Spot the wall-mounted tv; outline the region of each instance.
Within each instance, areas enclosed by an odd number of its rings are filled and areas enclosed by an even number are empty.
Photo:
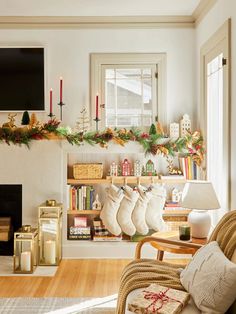
[[[29,47],[25,48],[17,48],[14,47],[10,48],[0,48],[0,111],[42,111],[45,109],[44,68],[44,48]]]

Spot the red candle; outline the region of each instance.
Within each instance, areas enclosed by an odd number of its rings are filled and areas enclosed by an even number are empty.
[[[51,87],[50,92],[50,114],[52,114],[52,93],[53,91]]]
[[[96,119],[98,119],[98,93],[96,96]]]
[[[60,101],[62,104],[62,91],[63,81],[62,77],[60,77]]]

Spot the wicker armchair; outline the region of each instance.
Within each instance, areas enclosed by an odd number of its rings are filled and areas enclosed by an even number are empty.
[[[200,244],[196,244],[180,241],[160,238],[149,236],[139,242],[136,247],[135,260],[125,267],[121,279],[121,283],[118,298],[118,304],[116,314],[130,314],[132,313],[126,310],[125,302],[127,303],[129,299],[134,297],[138,292],[149,285],[153,281],[158,283],[163,281],[163,285],[170,287],[184,290],[179,280],[179,269],[180,265],[171,264],[159,261],[147,259],[141,259],[141,252],[144,244],[152,242],[166,243],[179,246],[180,244],[189,248],[198,249],[203,246]],[[208,241],[208,242],[217,241],[221,249],[227,258],[236,264],[236,209],[224,215],[212,233]],[[197,314],[201,313],[197,308],[192,300],[182,312],[184,314]],[[236,314],[236,301],[227,313],[230,314]]]

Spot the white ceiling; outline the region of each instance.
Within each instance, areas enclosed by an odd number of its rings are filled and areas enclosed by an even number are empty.
[[[3,16],[108,16],[143,15],[141,16],[150,15],[191,15],[201,0],[117,0],[42,0],[0,0],[0,15]]]

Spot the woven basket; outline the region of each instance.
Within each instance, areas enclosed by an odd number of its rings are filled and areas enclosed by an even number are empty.
[[[73,175],[75,179],[101,179],[103,176],[103,164],[101,163],[78,163],[73,165]]]

